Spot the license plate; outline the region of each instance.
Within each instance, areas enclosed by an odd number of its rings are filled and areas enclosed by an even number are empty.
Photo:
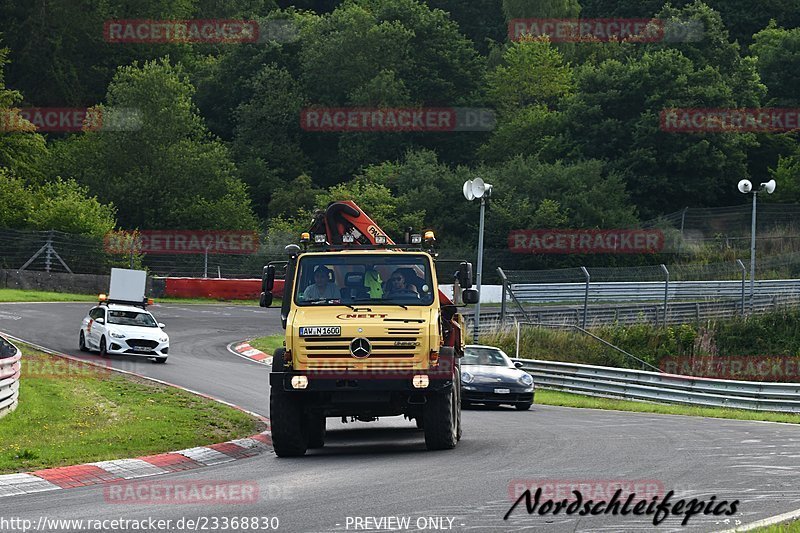
[[[315,326],[313,327],[299,327],[299,334],[301,337],[314,336],[341,336],[341,326]]]
[[[510,389],[504,388],[497,388],[493,391],[497,394],[508,394],[510,393]]]
[[[147,347],[141,346],[133,346],[132,349],[137,352],[144,352],[151,351],[151,349]]]

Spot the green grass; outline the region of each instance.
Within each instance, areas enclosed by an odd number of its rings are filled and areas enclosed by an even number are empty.
[[[260,350],[268,355],[272,355],[275,349],[283,346],[285,336],[283,334],[254,338],[249,343],[251,346]]]
[[[0,289],[0,303],[5,302],[97,302],[97,294],[83,294],[14,289]],[[155,303],[172,304],[217,304],[251,306],[258,307],[259,303],[258,300],[225,300],[209,298],[175,298],[165,297],[153,299]],[[280,300],[275,300],[271,307],[280,307]]]
[[[0,474],[161,453],[249,436],[261,430],[261,423],[243,412],[181,390],[140,379],[92,370],[88,367],[37,351],[21,343],[23,359],[19,406],[16,410],[0,420]]]
[[[93,295],[53,292],[0,288],[0,302],[89,302],[97,300],[97,295]]]
[[[648,413],[680,415],[755,421],[767,421],[800,424],[800,414],[795,414],[768,412],[759,412],[734,409],[650,403],[626,400],[619,400],[580,395],[555,391],[539,389],[535,395],[535,404],[597,409],[625,411]]]
[[[754,533],[800,533],[800,522],[796,521],[791,523],[783,524],[779,524],[753,530]]]

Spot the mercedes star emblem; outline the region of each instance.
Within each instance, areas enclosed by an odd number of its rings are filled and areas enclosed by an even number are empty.
[[[370,342],[365,338],[355,338],[350,344],[350,351],[353,357],[358,358],[365,358],[369,356],[372,348]]]

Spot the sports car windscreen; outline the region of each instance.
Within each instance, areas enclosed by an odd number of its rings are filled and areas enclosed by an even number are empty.
[[[296,305],[350,305],[354,303],[393,304],[406,306],[431,305],[434,300],[434,289],[429,262],[424,255],[402,254],[402,257],[363,254],[334,257],[323,257],[311,256],[300,259],[295,295]]]

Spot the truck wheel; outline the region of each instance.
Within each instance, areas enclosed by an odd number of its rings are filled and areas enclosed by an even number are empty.
[[[457,379],[454,379],[453,386],[443,392],[431,394],[424,407],[423,424],[426,445],[429,450],[453,449],[456,445],[458,440],[458,407],[456,403],[457,395],[456,391]]]
[[[309,445],[307,427],[305,423],[302,403],[285,392],[272,390],[270,396],[270,413],[271,433],[274,451],[278,457],[295,457],[304,455]]]
[[[308,448],[311,449],[320,448],[324,447],[326,432],[326,417],[319,415],[311,415],[307,420]]]
[[[287,392],[273,388],[270,392],[270,419],[273,448],[278,457],[295,457],[304,455],[308,447],[309,441],[302,402],[298,399],[291,396]],[[285,349],[279,348],[274,351],[272,372],[284,372],[283,360]]]

